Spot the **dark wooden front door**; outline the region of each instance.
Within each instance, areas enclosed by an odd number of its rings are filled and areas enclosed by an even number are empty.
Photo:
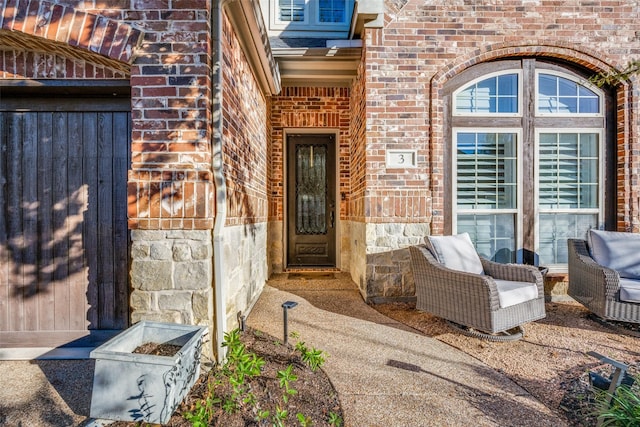
[[[289,135],[287,139],[287,224],[288,246],[287,266],[293,267],[302,266],[335,266],[335,232],[336,212],[335,189],[335,135]]]
[[[130,99],[50,98],[4,98],[0,99],[0,347],[31,346],[54,346],[84,335],[89,330],[118,330],[128,326],[128,246],[126,182],[130,159]]]

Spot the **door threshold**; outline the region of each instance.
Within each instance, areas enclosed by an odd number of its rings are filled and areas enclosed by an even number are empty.
[[[342,271],[338,268],[334,267],[289,267],[284,269],[284,273],[325,273],[332,272],[334,273]]]

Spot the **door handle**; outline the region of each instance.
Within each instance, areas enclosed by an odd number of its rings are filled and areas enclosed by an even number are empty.
[[[333,210],[330,213],[330,227],[333,228],[334,228],[334,226],[335,214]]]

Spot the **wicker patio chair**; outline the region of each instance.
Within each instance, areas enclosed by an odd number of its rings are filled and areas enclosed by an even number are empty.
[[[569,278],[568,295],[583,305],[594,314],[603,319],[636,323],[640,323],[640,301],[636,302],[624,301],[620,299],[621,279],[619,272],[613,269],[598,264],[592,257],[586,240],[576,239],[568,239],[568,250],[569,262],[568,266]],[[633,286],[633,280],[623,278],[623,282],[630,282]]]
[[[427,245],[410,246],[411,264],[415,283],[417,300],[416,308],[447,320],[453,326],[461,325],[471,329],[471,335],[496,341],[515,339],[522,337],[524,329],[523,324],[546,317],[544,299],[543,279],[539,270],[533,266],[496,263],[480,257],[484,274],[469,273],[448,268],[438,261]],[[507,281],[536,283],[537,297],[502,309],[497,285],[495,279]]]

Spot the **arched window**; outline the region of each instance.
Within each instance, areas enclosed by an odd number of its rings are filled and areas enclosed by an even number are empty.
[[[524,59],[482,64],[471,68],[448,82],[445,88],[447,150],[445,162],[451,166],[447,175],[446,204],[451,216],[445,215],[445,227],[452,233],[469,232],[480,254],[488,258],[501,262],[516,262],[543,265],[556,269],[567,268],[567,238],[585,237],[588,228],[605,226],[605,206],[612,201],[605,199],[607,163],[606,94],[573,70],[535,59]]]

